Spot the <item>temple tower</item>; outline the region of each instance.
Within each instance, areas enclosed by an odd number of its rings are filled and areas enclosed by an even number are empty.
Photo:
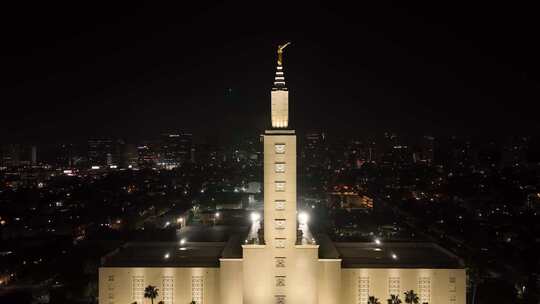
[[[263,225],[254,221],[252,231],[262,226],[264,231],[264,238],[243,246],[243,273],[244,283],[243,303],[253,304],[257,303],[278,304],[292,303],[313,304],[317,303],[317,277],[318,247],[310,233],[306,223],[297,224],[297,197],[296,188],[297,184],[296,163],[297,156],[295,131],[289,129],[288,100],[288,92],[285,82],[282,60],[283,49],[290,43],[278,46],[278,58],[275,79],[271,94],[271,129],[265,131],[263,136],[264,154],[264,208]]]

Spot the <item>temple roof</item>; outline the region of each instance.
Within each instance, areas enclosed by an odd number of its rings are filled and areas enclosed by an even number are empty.
[[[460,258],[435,243],[406,242],[400,243],[383,243],[379,245],[370,242],[366,243],[354,242],[356,243],[333,243],[342,261],[342,268],[426,268],[431,269],[435,268],[454,269],[464,268],[464,263]]]
[[[216,226],[190,226],[181,230],[178,236],[182,242],[129,242],[102,258],[102,266],[107,267],[219,267],[219,259],[242,259],[242,245],[247,236],[248,227]],[[325,234],[318,234],[314,236],[319,247],[319,259],[341,259],[342,268],[421,268],[434,269],[438,268],[453,269],[459,269],[464,267],[463,261],[458,257],[435,243],[405,242],[384,242],[378,245],[371,242],[334,242]]]

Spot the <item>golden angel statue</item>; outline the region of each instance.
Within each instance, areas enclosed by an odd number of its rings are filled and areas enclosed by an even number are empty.
[[[282,66],[283,60],[283,51],[287,46],[291,44],[292,43],[288,42],[283,45],[278,45],[277,54],[278,54],[278,58],[277,62],[278,66]]]

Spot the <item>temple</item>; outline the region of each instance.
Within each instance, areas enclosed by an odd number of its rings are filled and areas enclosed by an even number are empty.
[[[99,302],[108,304],[151,303],[143,297],[145,287],[149,285],[157,286],[159,293],[157,300],[167,304],[178,303],[187,304],[193,301],[198,304],[346,304],[368,304],[368,298],[373,295],[382,303],[392,295],[399,295],[402,300],[404,291],[414,290],[422,303],[466,304],[466,276],[462,260],[437,244],[429,243],[397,243],[375,242],[351,243],[335,242],[323,233],[311,233],[306,215],[297,209],[297,142],[295,131],[290,129],[288,91],[285,80],[282,54],[286,44],[278,47],[278,60],[274,83],[271,92],[271,127],[263,135],[264,167],[264,209],[251,211],[250,227],[184,227],[179,231],[181,241],[170,243],[128,243],[104,257],[99,272]]]

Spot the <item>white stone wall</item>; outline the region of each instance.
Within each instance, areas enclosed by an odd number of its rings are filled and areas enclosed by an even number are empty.
[[[296,218],[297,214],[296,201],[296,137],[294,134],[272,135],[265,134],[264,139],[264,216],[265,229],[264,233],[266,244],[273,246],[277,239],[284,239],[288,247],[294,246],[296,241]],[[275,220],[282,220],[281,227],[279,227]],[[281,170],[283,165],[285,170]]]
[[[465,300],[466,296],[465,273],[465,269],[388,269],[372,268],[370,269],[341,269],[342,296],[341,303],[354,304],[365,304],[366,296],[375,296],[381,303],[385,303],[392,293],[398,293],[400,298],[404,302],[404,291],[413,290],[420,298],[420,303],[427,302],[431,304],[466,304]]]
[[[220,304],[232,304],[243,303],[243,292],[244,288],[243,279],[243,259],[220,259],[220,268],[219,272],[220,276]]]
[[[381,303],[386,303],[392,289],[397,289],[400,297],[404,302],[404,292],[413,289],[419,296],[422,304],[424,300],[431,304],[466,304],[465,269],[341,269],[340,260],[318,260],[315,266],[312,262],[316,256],[316,249],[298,249],[293,259],[287,262],[293,262],[286,276],[284,292],[275,293],[279,288],[274,273],[275,264],[268,262],[270,253],[261,246],[257,248],[252,246],[245,251],[248,259],[221,259],[221,268],[136,268],[114,267],[100,268],[99,279],[99,303],[114,304],[131,303],[136,300],[140,303],[150,303],[149,299],[138,299],[145,286],[154,285],[159,289],[159,295],[155,303],[162,300],[166,303],[187,304],[193,299],[202,304],[278,304],[277,294],[284,296],[284,303],[354,304],[363,304],[369,296],[376,296]]]
[[[288,91],[277,90],[275,91],[271,91],[271,119],[273,128],[288,128]]]
[[[138,303],[150,303],[150,299],[144,299],[142,296],[145,286],[152,285],[157,287],[159,296],[154,302],[164,301],[166,303],[190,303],[192,299],[197,300],[197,304],[218,304],[222,303],[219,299],[219,285],[220,281],[219,272],[219,268],[164,268],[160,267],[142,268],[118,267],[103,267],[99,269],[99,304],[129,304],[135,301]]]

